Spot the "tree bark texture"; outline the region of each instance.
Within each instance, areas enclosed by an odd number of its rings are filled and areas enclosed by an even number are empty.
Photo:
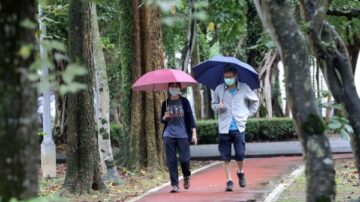
[[[105,185],[102,180],[100,169],[100,164],[97,134],[95,119],[94,100],[94,93],[93,89],[94,83],[94,57],[97,57],[94,53],[92,18],[92,11],[95,4],[84,0],[71,0],[69,10],[69,52],[71,62],[77,63],[82,65],[87,69],[88,73],[83,76],[77,76],[76,81],[86,84],[86,88],[75,93],[68,95],[67,118],[67,143],[66,147],[67,157],[67,167],[64,185],[64,190],[63,194],[72,193],[84,194],[89,193],[93,190],[100,190],[105,189]]]
[[[271,50],[265,54],[265,55],[262,67],[261,68],[259,73],[260,81],[260,94],[262,105],[266,105],[265,106],[267,113],[267,118],[271,118],[273,117],[272,106],[272,96],[271,85],[272,69],[273,65],[276,61],[277,57],[277,53]]]
[[[19,54],[20,50],[29,46],[35,47],[35,31],[20,24],[28,20],[35,24],[35,1],[2,0],[0,3],[0,53],[1,57],[0,62],[0,166],[0,195],[3,201],[8,201],[13,197],[19,199],[29,199],[37,196],[38,188],[38,165],[34,162],[37,162],[39,155],[38,138],[36,134],[37,128],[37,94],[35,89],[27,77],[30,72],[30,66],[34,60],[34,48],[29,48],[29,55]]]
[[[93,51],[93,64],[95,72],[95,90],[98,95],[97,105],[96,103],[97,117],[98,139],[100,156],[100,160],[103,173],[106,179],[120,179],[116,167],[114,163],[114,159],[111,145],[110,130],[110,98],[106,65],[103,51],[101,46],[100,35],[98,26],[96,6],[91,6],[91,19]]]
[[[193,92],[194,104],[195,110],[196,120],[200,120],[202,117],[202,103],[201,98],[200,85],[195,85],[193,86],[192,87]],[[191,66],[193,67],[200,63],[199,52],[199,47],[197,43],[196,42],[192,55],[191,62]]]
[[[160,111],[162,96],[160,93],[152,93],[132,92],[131,109],[130,137],[129,142],[130,146],[129,153],[129,167],[138,168],[144,167],[150,170],[162,169],[164,166],[164,156],[162,140],[162,131],[160,121]],[[132,78],[134,83],[141,75],[147,72],[163,68],[162,30],[160,11],[156,8],[140,4],[140,0],[132,0],[133,25],[132,48]]]
[[[310,73],[310,63],[307,43],[296,21],[295,16],[290,7],[287,1],[255,0],[256,7],[263,24],[267,29],[276,45],[284,64],[286,85],[286,92],[288,101],[293,115],[296,128],[304,150],[306,182],[307,182],[306,191],[308,202],[323,201],[335,201],[335,177],[334,164],[328,139],[325,135],[325,126],[315,99],[315,94],[311,88]]]
[[[121,98],[121,120],[123,128],[123,135],[124,133],[123,141],[123,145],[121,145],[120,151],[122,151],[120,154],[120,161],[122,165],[126,165],[129,163],[130,149],[130,143],[129,145],[130,137],[131,115],[132,111],[130,107],[132,98],[132,92],[131,88],[132,84],[132,46],[132,34],[128,34],[133,32],[133,25],[132,0],[123,0],[119,2],[120,6],[120,18],[122,26],[120,26],[119,35],[120,39],[119,41],[120,49],[119,47],[120,52],[121,74],[122,79],[121,90],[122,95]]]
[[[308,31],[308,35],[312,46],[325,78],[327,84],[336,102],[344,105],[346,111],[346,115],[354,131],[351,135],[351,142],[353,151],[355,158],[356,168],[360,171],[360,99],[357,93],[354,80],[353,70],[350,57],[345,44],[342,39],[333,27],[329,23],[324,20],[325,13],[327,12],[330,2],[329,1],[325,1],[318,4],[312,0],[302,0],[301,2],[303,13],[303,17],[305,20],[310,22],[310,27]],[[360,172],[359,173],[359,180],[360,178]]]

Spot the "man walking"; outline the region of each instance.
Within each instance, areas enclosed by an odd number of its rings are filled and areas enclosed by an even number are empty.
[[[218,146],[221,158],[224,162],[225,172],[227,180],[226,185],[226,191],[232,191],[234,186],[231,175],[231,146],[233,145],[235,152],[235,159],[238,167],[237,174],[240,187],[245,187],[246,185],[245,175],[243,170],[245,153],[245,127],[248,117],[255,114],[259,106],[259,100],[257,96],[250,88],[247,84],[238,82],[237,71],[233,66],[227,66],[224,70],[224,83],[217,86],[213,96],[211,106],[213,110],[218,113],[219,144]]]

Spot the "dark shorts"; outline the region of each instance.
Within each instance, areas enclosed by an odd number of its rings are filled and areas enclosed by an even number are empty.
[[[236,131],[231,131],[230,130],[228,134],[219,134],[219,143],[218,148],[221,156],[221,160],[226,161],[230,161],[231,159],[231,146],[233,145],[235,153],[235,160],[238,161],[243,161],[245,157],[245,132],[240,133],[237,129]]]

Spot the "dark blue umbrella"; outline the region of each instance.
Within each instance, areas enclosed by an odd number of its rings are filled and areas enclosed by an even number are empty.
[[[217,56],[209,60],[203,62],[199,64],[192,69],[194,74],[195,79],[200,83],[209,87],[214,90],[220,84],[224,83],[224,70],[226,66],[230,65],[237,69],[238,81],[242,83],[246,83],[251,89],[255,89],[260,88],[258,75],[255,69],[248,64],[241,61],[234,57]]]

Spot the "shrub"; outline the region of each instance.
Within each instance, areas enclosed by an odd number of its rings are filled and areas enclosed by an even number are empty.
[[[111,141],[112,145],[117,146],[115,147],[120,147],[122,145],[124,138],[122,126],[121,124],[111,124],[111,130],[110,128],[111,132],[110,130]]]
[[[293,124],[292,119],[288,118],[274,118],[270,119],[260,118],[256,118],[252,119],[249,119],[246,126],[246,141],[250,142],[257,141],[275,141],[290,140],[296,138],[295,131]],[[197,129],[199,144],[213,144],[217,143],[218,131],[217,120],[202,120],[197,122]]]
[[[270,119],[262,118],[253,118],[248,120],[246,127],[246,142],[263,141],[277,141],[292,140],[296,138],[294,125],[291,118],[274,118]],[[218,127],[217,120],[201,120],[197,122],[197,135],[198,133],[199,144],[216,144],[218,137]],[[123,146],[124,137],[121,124],[111,124],[111,140],[113,145],[117,147]]]

